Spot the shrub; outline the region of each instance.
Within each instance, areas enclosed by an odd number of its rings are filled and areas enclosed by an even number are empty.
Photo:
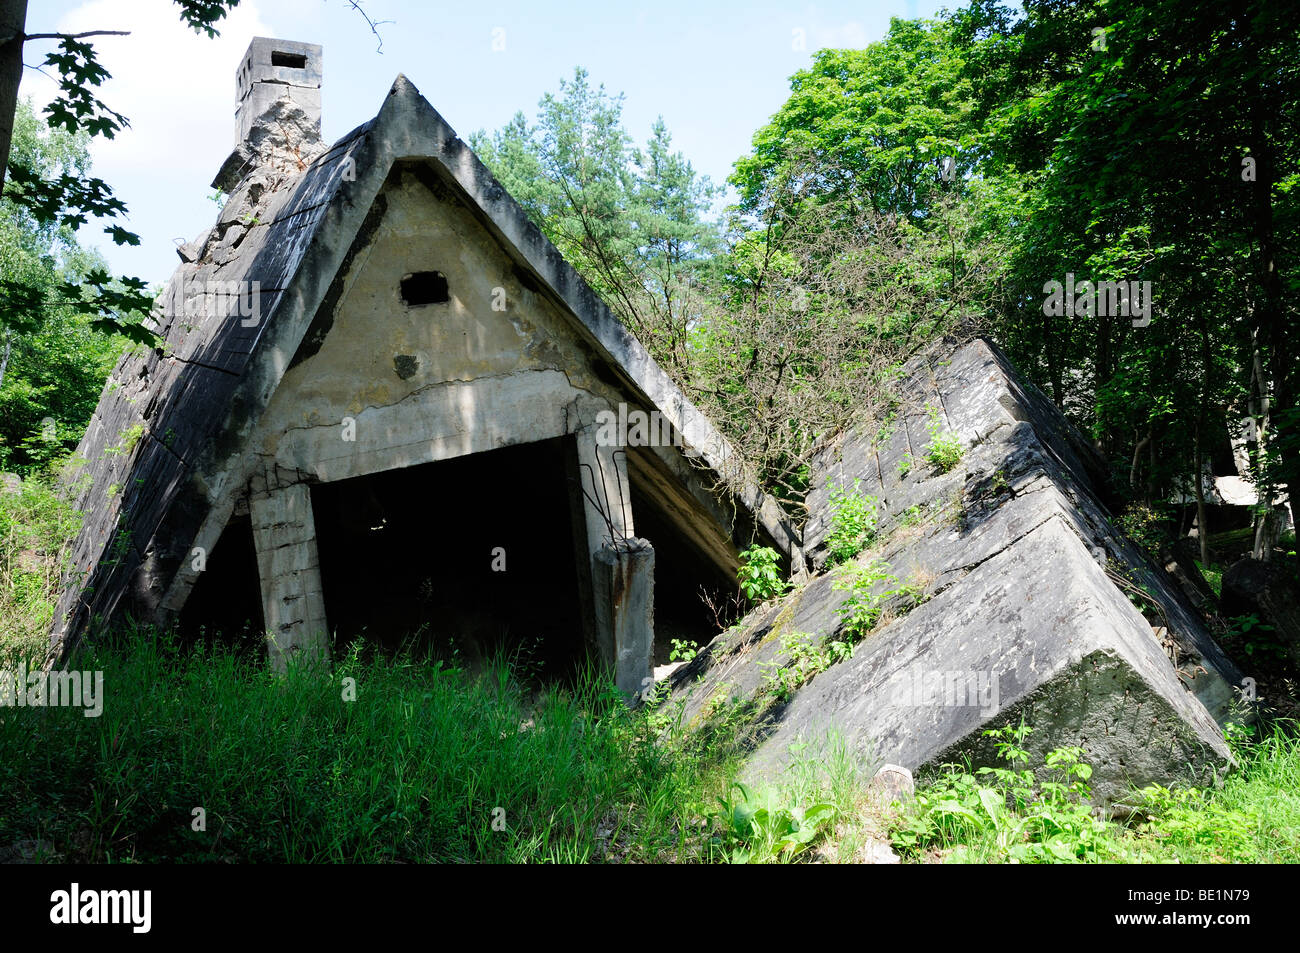
[[[850,644],[860,641],[875,627],[885,606],[892,600],[902,596],[908,599],[910,608],[922,599],[916,587],[898,582],[888,563],[881,559],[875,559],[863,564],[845,567],[831,586],[834,591],[847,591],[849,595],[837,610],[840,620],[841,630]]]
[[[953,433],[943,431],[939,418],[939,411],[931,406],[929,410],[929,419],[927,430],[930,436],[930,444],[927,451],[926,459],[938,474],[943,474],[952,470],[963,457],[965,450],[959,438]]]
[[[1150,555],[1157,558],[1165,537],[1162,525],[1164,518],[1158,511],[1144,504],[1134,503],[1125,508],[1117,519],[1118,526],[1124,533]]]
[[[60,589],[67,551],[80,525],[80,517],[43,478],[31,477],[12,492],[0,492],[0,659],[7,655],[43,656]]]
[[[738,579],[741,587],[747,597],[754,602],[761,602],[784,594],[792,585],[780,575],[779,556],[773,548],[754,545],[741,552]]]
[[[953,859],[968,860],[985,859],[1015,862],[1074,862],[1100,859],[1098,847],[1107,825],[1091,815],[1090,766],[1081,761],[1083,748],[1066,746],[1049,752],[1044,763],[1051,780],[1038,782],[1028,765],[1029,753],[1020,746],[1032,729],[1022,724],[982,732],[994,740],[999,757],[1007,766],[980,768],[975,776],[956,765],[946,765],[943,774],[931,785],[918,792],[913,804],[897,823],[891,837],[896,849],[913,855],[928,847],[957,848]],[[981,784],[976,775],[989,779],[992,785]]]
[[[855,480],[851,491],[845,491],[833,483],[829,496],[832,514],[831,526],[826,538],[830,565],[836,565],[851,559],[869,545],[874,533],[878,517],[878,511],[875,499],[859,492],[860,480]]]

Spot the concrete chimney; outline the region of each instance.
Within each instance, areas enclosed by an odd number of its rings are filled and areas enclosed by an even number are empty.
[[[322,49],[320,45],[262,37],[255,37],[236,71],[237,98],[235,147],[211,184],[229,193],[250,171],[263,166],[289,172],[300,171],[322,151],[321,118]]]

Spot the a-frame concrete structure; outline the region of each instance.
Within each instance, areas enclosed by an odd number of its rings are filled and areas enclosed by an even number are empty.
[[[313,487],[520,445],[559,440],[572,507],[572,536],[546,541],[575,553],[584,636],[597,655],[616,666],[620,686],[635,692],[648,676],[656,541],[636,538],[642,512],[717,575],[734,575],[737,547],[759,540],[800,561],[796,531],[775,503],[737,477],[728,445],[546,239],[467,146],[408,81],[399,75],[377,116],[328,148],[319,140],[320,47],[257,38],[239,69],[240,109],[236,147],[214,183],[232,190],[215,227],[188,246],[153,315],[166,346],[125,357],[114,370],[79,452],[82,467],[72,475],[86,520],[73,552],[74,569],[52,632],[52,659],[88,632],[125,614],[165,624],[180,614],[234,516],[251,520],[263,615],[274,665],[298,651],[319,657],[328,653],[329,629],[312,497]],[[608,439],[599,422],[629,419],[659,424],[647,440]]]

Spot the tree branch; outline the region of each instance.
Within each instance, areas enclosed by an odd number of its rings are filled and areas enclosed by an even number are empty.
[[[42,39],[78,39],[93,36],[111,35],[126,36],[131,35],[129,31],[103,30],[97,30],[74,34],[60,33],[30,34],[22,34],[23,41]]]

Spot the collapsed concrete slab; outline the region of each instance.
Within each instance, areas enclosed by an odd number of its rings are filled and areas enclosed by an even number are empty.
[[[906,366],[894,422],[848,434],[826,451],[815,470],[803,545],[821,572],[793,593],[758,609],[674,675],[675,692],[690,718],[703,719],[723,705],[757,701],[798,640],[820,642],[842,633],[845,567],[827,568],[825,538],[832,521],[831,492],[854,486],[879,501],[882,513],[877,540],[855,563],[882,560],[892,580],[879,581],[873,591],[900,590],[850,658],[829,666],[761,717],[751,769],[764,772],[785,761],[791,744],[835,729],[862,755],[922,771],[969,757],[978,765],[995,764],[995,753],[981,731],[1023,720],[1036,729],[1027,742],[1037,764],[1051,748],[1081,744],[1094,768],[1093,787],[1100,800],[1114,801],[1135,785],[1210,773],[1230,756],[1221,735],[1242,675],[1220,650],[1178,588],[1115,528],[1101,499],[1101,461],[1076,429],[987,342],[978,339],[959,347],[942,342]],[[955,467],[944,474],[926,460],[932,432],[954,434],[966,450]]]

